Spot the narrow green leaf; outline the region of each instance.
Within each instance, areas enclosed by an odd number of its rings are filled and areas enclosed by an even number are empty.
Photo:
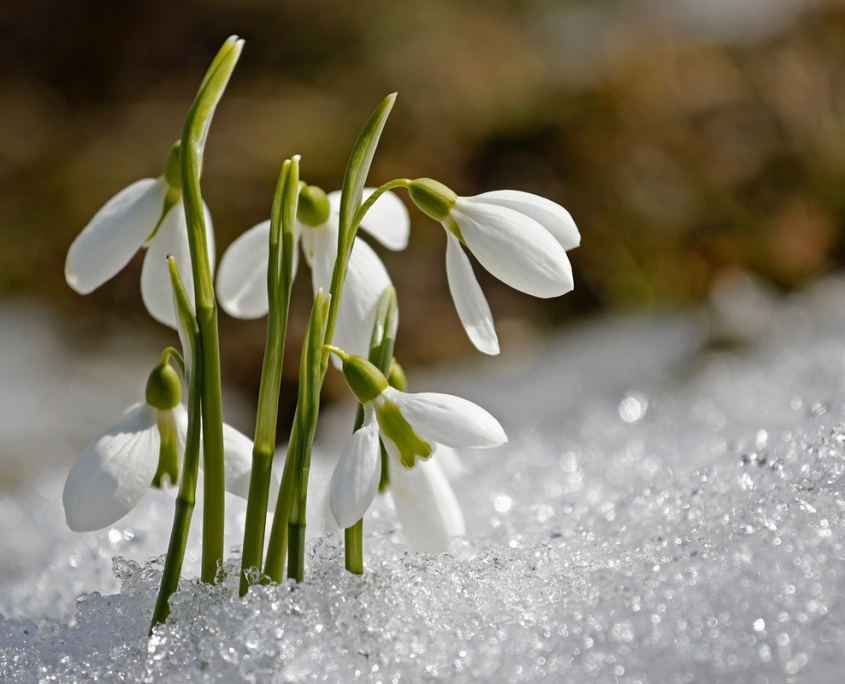
[[[176,260],[171,254],[167,256],[174,296],[174,305],[176,310],[177,328],[183,352],[186,383],[190,386],[193,375],[199,337],[199,329],[194,309],[183,283]]]
[[[284,162],[273,200],[269,241],[268,288],[269,310],[266,345],[259,394],[249,494],[245,522],[240,592],[242,596],[248,591],[249,583],[246,571],[253,567],[261,568],[272,464],[275,447],[278,408],[292,280],[293,254],[295,247],[294,235],[299,189],[299,156]]]
[[[376,109],[361,131],[351,154],[343,183],[340,206],[340,234],[346,238],[351,237],[346,234],[353,228],[353,218],[361,202],[363,191],[373,158],[386,122],[394,104],[397,94],[393,93],[385,98]]]
[[[203,206],[199,179],[201,174],[206,139],[214,112],[223,94],[243,48],[243,41],[232,35],[223,45],[206,74],[185,121],[180,147],[181,163],[181,182],[188,230],[197,307],[211,307],[215,304]]]

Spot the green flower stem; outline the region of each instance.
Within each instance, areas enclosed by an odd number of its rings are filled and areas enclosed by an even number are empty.
[[[321,358],[329,301],[323,299],[322,293],[318,292],[313,305],[309,327],[303,347],[300,371],[300,390],[297,407],[298,435],[292,468],[294,483],[289,510],[288,533],[288,576],[300,583],[304,578],[304,561],[307,491],[309,479],[312,446],[318,419],[320,391],[322,383]]]
[[[288,546],[288,523],[296,477],[294,475],[295,461],[294,454],[298,448],[298,421],[295,416],[289,441],[282,479],[268,545],[264,571],[270,581],[280,583],[283,578],[285,566],[285,551]]]
[[[380,299],[370,343],[369,359],[387,378],[389,374],[394,350],[395,336],[398,325],[398,304],[395,288],[388,286],[384,291]],[[360,520],[351,527],[344,530],[345,553],[345,566],[348,571],[359,575],[364,573],[363,552],[363,520]],[[362,427],[364,418],[363,405],[359,405],[354,428],[354,432]],[[385,479],[386,475],[383,461],[380,481]]]
[[[299,156],[283,164],[273,203],[269,241],[268,284],[269,312],[266,344],[259,395],[249,493],[246,514],[240,585],[240,596],[247,594],[249,583],[246,571],[252,568],[261,568],[272,465],[275,448],[278,407],[293,274],[294,236],[299,188]]]
[[[233,36],[226,41],[210,67],[188,114],[181,139],[181,167],[183,199],[187,223],[195,293],[196,313],[201,341],[202,368],[202,419],[204,474],[203,536],[202,551],[202,581],[214,583],[218,567],[223,562],[225,506],[221,382],[216,298],[214,293],[207,239],[205,217],[199,180],[207,134],[212,117],[242,50],[243,41]]]
[[[345,567],[350,572],[361,576],[364,572],[363,553],[363,519],[360,520],[351,527],[344,530]]]
[[[191,350],[192,367],[187,369],[181,355],[171,347],[169,353],[181,366],[188,385],[188,428],[182,473],[176,503],[176,510],[159,593],[151,623],[150,634],[155,626],[164,622],[169,614],[169,599],[178,587],[195,502],[200,450],[202,355],[199,329],[173,257],[169,257],[170,270],[181,323],[181,331],[186,337],[183,343]]]
[[[362,130],[354,147],[348,163],[341,194],[339,214],[338,248],[330,290],[331,297],[325,336],[325,344],[331,344],[335,327],[352,247],[358,226],[364,214],[359,212],[363,190],[372,160],[382,132],[396,99],[395,93],[388,96],[376,109]],[[326,373],[329,355],[328,351],[324,350],[322,356],[322,377]]]
[[[412,181],[408,179],[395,179],[377,188],[359,208],[355,213],[353,219],[352,224],[357,229],[366,214],[372,206],[384,192],[397,187],[410,187]]]
[[[329,352],[321,343],[330,344],[336,323],[343,286],[345,281],[350,253],[358,225],[355,221],[363,193],[363,189],[378,142],[396,98],[395,93],[388,96],[376,109],[364,127],[353,149],[347,168],[342,189],[339,216],[338,247],[328,301],[328,309],[324,319],[324,328],[320,335],[321,345],[313,358],[314,367],[310,372],[315,374],[313,384],[307,391],[307,401],[303,403],[302,388],[303,372],[300,378],[300,398],[297,408],[294,427],[297,438],[295,442],[292,434],[269,544],[265,572],[273,581],[280,581],[284,562],[281,556],[285,536],[282,528],[287,521],[289,532],[299,525],[305,525],[305,506],[313,438],[319,409],[319,395],[328,366]],[[304,546],[299,538],[288,536],[289,564],[288,576],[300,579],[304,576]],[[296,558],[291,564],[290,557]]]
[[[172,359],[180,371],[183,377],[187,377],[185,362],[180,352],[176,349],[172,347],[166,347],[162,354],[161,360],[166,363]]]
[[[321,382],[320,357],[329,303],[320,290],[315,298],[303,347],[300,364],[299,394],[296,412],[272,528],[265,566],[265,574],[273,581],[280,582],[284,568],[284,555],[286,546],[289,551],[288,576],[300,581],[304,575],[304,533],[305,529],[308,474],[310,469],[310,448],[316,428]]]

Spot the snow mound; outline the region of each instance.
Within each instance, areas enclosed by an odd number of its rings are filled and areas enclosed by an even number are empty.
[[[245,599],[237,598],[237,560],[233,557],[222,584],[212,587],[194,581],[191,562],[173,602],[171,619],[146,638],[162,568],[160,558],[145,560],[164,551],[172,513],[167,495],[153,492],[119,527],[88,536],[63,531],[59,498],[62,474],[47,476],[0,500],[0,613],[0,673],[6,682],[308,682],[614,682],[638,684],[813,682],[841,682],[845,650],[845,283],[831,279],[801,298],[777,304],[761,336],[741,349],[696,351],[700,337],[671,334],[682,319],[674,316],[643,326],[615,325],[612,343],[603,323],[579,334],[590,350],[583,365],[568,364],[558,383],[535,383],[537,362],[507,379],[513,405],[553,405],[562,396],[568,409],[554,420],[549,410],[511,430],[511,443],[496,451],[465,453],[465,473],[455,486],[467,518],[468,538],[454,555],[431,556],[406,551],[388,496],[381,497],[365,519],[366,575],[358,578],[343,571],[343,547],[336,536],[317,536],[309,542],[305,583],[254,587]],[[623,387],[603,372],[600,349],[626,354],[655,371]],[[243,511],[230,505],[230,548],[238,543]],[[323,489],[332,464],[322,459],[314,490]],[[569,337],[547,348],[550,369]],[[584,388],[579,401],[570,402],[572,385]],[[319,518],[321,502],[315,499],[313,519]],[[660,358],[673,367],[658,372]]]

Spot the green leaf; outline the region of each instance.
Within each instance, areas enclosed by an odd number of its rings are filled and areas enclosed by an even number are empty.
[[[175,258],[171,255],[167,255],[177,316],[177,329],[182,346],[185,366],[185,381],[189,386],[193,374],[195,361],[198,357],[199,328],[193,306],[185,288]]]
[[[300,515],[303,524],[305,519],[305,505],[309,475],[311,451],[318,418],[322,380],[322,349],[326,326],[329,304],[329,297],[324,298],[320,290],[315,298],[306,338],[303,345],[302,366],[300,376],[300,400],[305,408],[301,415],[302,419],[302,434],[305,438],[300,442],[303,446],[300,463],[299,491]]]
[[[349,160],[343,184],[340,205],[340,231],[341,239],[351,240],[350,230],[354,230],[353,218],[361,202],[363,191],[372,161],[381,135],[396,98],[397,94],[393,93],[385,98],[371,116],[363,128],[354,147]]]
[[[188,230],[197,308],[213,308],[215,304],[212,278],[200,184],[200,178],[207,135],[215,109],[221,98],[243,48],[243,41],[232,35],[224,44],[207,72],[189,112],[184,125],[180,147],[182,192]]]
[[[398,302],[395,288],[391,285],[384,290],[380,298],[376,319],[372,333],[370,344],[369,361],[375,365],[385,376],[389,375],[398,323]]]

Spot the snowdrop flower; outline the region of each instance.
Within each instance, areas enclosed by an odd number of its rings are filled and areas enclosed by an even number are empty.
[[[153,371],[147,384],[145,400],[128,408],[118,423],[101,434],[85,449],[71,469],[64,487],[63,500],[67,523],[71,530],[79,532],[98,530],[113,524],[133,509],[150,486],[161,488],[167,479],[172,486],[178,482],[179,468],[187,431],[187,411],[181,403],[181,384],[175,370],[165,362]],[[252,442],[240,432],[224,424],[225,481],[227,490],[243,498],[248,496],[251,462]]]
[[[540,298],[559,296],[573,290],[573,277],[566,251],[580,245],[580,234],[570,214],[558,204],[533,194],[511,190],[494,191],[471,197],[459,197],[445,185],[430,179],[416,179],[409,184],[409,194],[421,210],[444,225],[448,237],[446,258],[449,287],[460,319],[473,344],[482,352],[493,355],[499,354],[499,345],[489,306],[473,272],[469,259],[461,248],[461,244],[467,247],[490,273],[515,289]]]
[[[144,303],[151,317],[172,328],[177,327],[173,309],[171,285],[166,256],[171,253],[179,263],[187,293],[193,299],[193,278],[186,220],[182,198],[178,141],[171,150],[162,176],[137,181],[115,195],[100,209],[71,245],[66,259],[65,274],[67,283],[80,294],[89,294],[122,270],[141,247],[147,248],[141,275],[141,290]],[[209,252],[213,261],[214,238],[208,206],[204,206]]]
[[[248,230],[233,242],[222,257],[216,283],[217,296],[222,308],[232,316],[245,319],[257,318],[268,313],[267,275],[270,221],[266,221]],[[351,253],[333,341],[343,348],[366,356],[380,296],[391,281],[381,260],[367,243],[356,237]],[[326,194],[316,186],[304,186],[300,194],[295,233],[297,243],[301,242],[305,258],[311,269],[313,291],[329,292],[337,251],[340,190]],[[410,227],[407,209],[396,195],[388,191],[381,195],[366,215],[360,226],[390,250],[402,250],[407,246]],[[364,190],[364,200],[375,191],[369,188]],[[295,276],[298,261],[296,252],[293,260]]]
[[[483,448],[497,446],[507,442],[507,436],[498,421],[482,408],[466,400],[451,395],[432,393],[405,393],[390,387],[384,375],[372,364],[360,357],[346,354],[332,347],[343,362],[343,372],[352,391],[363,405],[365,418],[362,426],[349,440],[334,472],[330,488],[330,508],[337,523],[344,528],[350,527],[363,517],[378,488],[381,466],[379,439],[383,443],[391,459],[391,485],[396,503],[412,545],[421,550],[442,551],[453,537],[463,535],[463,517],[445,474],[436,460],[426,462],[435,452],[438,443],[456,448]]]
[[[403,532],[411,548],[417,551],[428,553],[442,553],[451,551],[456,538],[465,537],[466,531],[462,510],[450,482],[445,466],[446,460],[441,458],[448,449],[444,444],[438,444],[436,453],[428,460],[418,462],[414,468],[394,467],[391,471],[390,489]]]

